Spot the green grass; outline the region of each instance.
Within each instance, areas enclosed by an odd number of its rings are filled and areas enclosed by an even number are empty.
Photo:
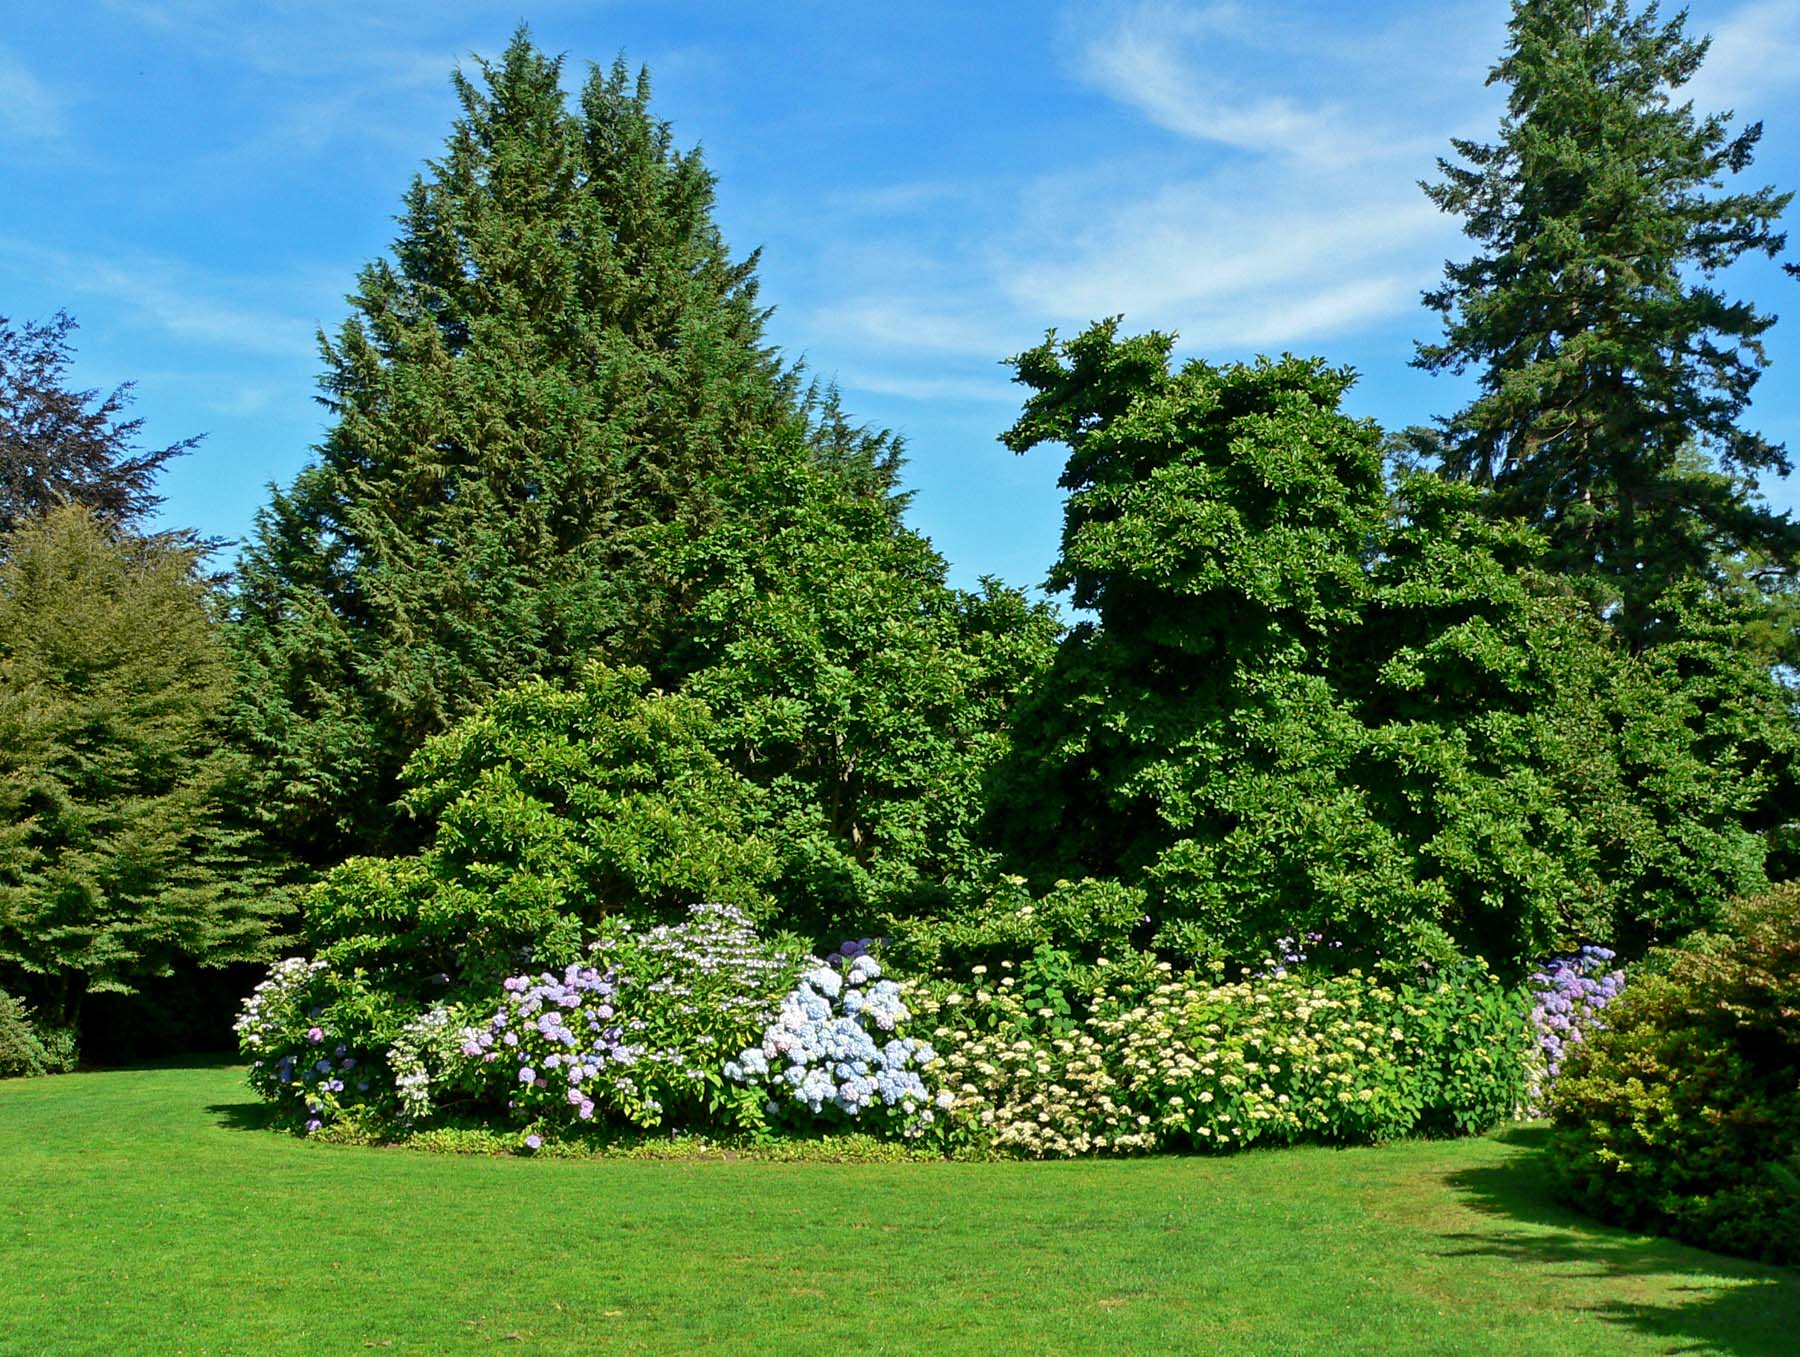
[[[1029,1164],[803,1164],[482,1158],[311,1144],[264,1130],[236,1069],[218,1067],[130,1071],[0,1083],[0,1354],[21,1354],[678,1353],[869,1353],[1596,1354],[1675,1353],[1793,1354],[1800,1340],[1800,1275],[1598,1227],[1550,1203],[1526,1127],[1486,1139],[1342,1151],[1303,1149],[1218,1158]]]

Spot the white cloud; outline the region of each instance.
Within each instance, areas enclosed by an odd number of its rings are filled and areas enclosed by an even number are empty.
[[[981,314],[963,307],[950,297],[932,298],[916,294],[865,296],[813,311],[808,318],[810,327],[823,335],[871,342],[880,348],[995,359],[1017,347],[1017,338],[991,314]]]
[[[1005,268],[1001,283],[1016,307],[1068,324],[1122,311],[1136,323],[1179,329],[1190,344],[1212,349],[1306,342],[1413,307],[1441,257],[1435,248],[1453,230],[1410,181],[1398,175],[1372,184],[1349,175],[1289,177],[1247,167],[1179,183],[1099,215],[1062,248],[1045,246]],[[1039,221],[1053,224],[1058,217],[1047,209]]]
[[[1336,337],[1418,314],[1420,292],[1436,283],[1443,258],[1459,253],[1458,223],[1438,212],[1418,188],[1453,131],[1492,132],[1499,98],[1481,82],[1503,39],[1498,15],[1474,21],[1466,4],[1408,13],[1386,32],[1336,32],[1228,5],[1135,4],[1073,8],[1064,32],[1072,81],[1104,96],[1094,115],[1146,122],[1172,136],[1121,138],[1133,151],[1026,178],[1001,177],[956,186],[900,184],[838,199],[856,247],[841,247],[830,262],[836,292],[848,299],[802,317],[813,334],[853,348],[864,375],[901,365],[887,380],[910,391],[930,391],[926,359],[961,381],[979,381],[978,367],[1030,346],[1052,325],[1065,335],[1100,317],[1123,313],[1128,328],[1178,330],[1186,349],[1213,353],[1323,346]],[[920,257],[904,213],[921,199],[933,202],[934,222],[957,224],[929,257]]]
[[[1751,0],[1711,27],[1712,42],[1705,61],[1682,95],[1693,100],[1698,113],[1705,114],[1734,108],[1742,119],[1754,120],[1762,115],[1755,103],[1774,95],[1800,93],[1800,4],[1792,0]],[[1705,33],[1705,26],[1689,21],[1689,34]]]
[[[0,49],[0,140],[34,143],[56,142],[63,137],[67,129],[65,102],[20,61],[4,49]]]
[[[248,285],[207,274],[191,266],[140,253],[111,256],[60,250],[0,237],[0,261],[54,277],[71,292],[101,297],[127,307],[172,337],[246,354],[297,358],[315,353],[315,324],[278,308],[254,306],[237,299],[253,290]],[[279,291],[280,280],[261,280],[255,289]]]
[[[1162,3],[1133,7],[1103,32],[1086,39],[1078,64],[1079,75],[1102,93],[1140,112],[1161,127],[1185,137],[1259,153],[1276,153],[1315,163],[1330,163],[1361,155],[1361,145],[1343,135],[1344,111],[1324,104],[1310,106],[1285,94],[1265,91],[1253,83],[1225,78],[1206,56],[1241,28],[1236,10],[1220,7],[1196,10]]]
[[[941,404],[994,404],[1017,406],[1022,398],[1019,387],[1002,377],[991,381],[950,376],[911,376],[856,371],[837,373],[837,382],[843,390],[890,396],[905,400]]]

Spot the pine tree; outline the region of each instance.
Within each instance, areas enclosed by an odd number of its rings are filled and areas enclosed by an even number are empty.
[[[141,450],[133,446],[143,421],[121,417],[132,397],[129,383],[106,395],[65,385],[76,321],[61,311],[49,321],[16,328],[0,315],[0,535],[64,502],[86,505],[117,526],[134,526],[163,502],[152,486],[164,463],[192,449],[200,441],[193,437],[161,449]]]
[[[1730,113],[1701,116],[1679,94],[1705,58],[1708,42],[1684,36],[1685,12],[1663,23],[1654,4],[1636,14],[1628,0],[1514,0],[1508,49],[1488,79],[1510,89],[1497,143],[1452,142],[1465,165],[1439,160],[1443,182],[1423,186],[1440,209],[1464,217],[1464,232],[1482,247],[1466,264],[1447,264],[1445,283],[1425,298],[1444,318],[1444,339],[1419,346],[1415,363],[1429,371],[1477,372],[1480,395],[1440,427],[1437,448],[1447,473],[1493,488],[1495,509],[1542,526],[1551,541],[1550,568],[1579,579],[1586,598],[1636,646],[1652,640],[1663,618],[1656,601],[1682,579],[1714,576],[1722,562],[1751,552],[1792,564],[1800,532],[1761,503],[1752,478],[1757,471],[1789,469],[1784,450],[1738,425],[1765,360],[1761,339],[1775,318],[1725,296],[1714,276],[1748,252],[1775,256],[1785,243],[1775,224],[1792,196],[1769,189],[1719,193],[1723,180],[1749,166],[1762,125],[1730,131]]]
[[[591,72],[572,110],[561,87],[562,63],[537,51],[522,28],[499,60],[453,79],[462,110],[442,156],[409,189],[392,255],[363,269],[347,323],[323,348],[325,402],[336,419],[313,464],[266,509],[243,563],[235,629],[244,672],[238,731],[265,774],[254,803],[269,833],[316,863],[406,841],[391,809],[404,759],[495,690],[532,676],[567,677],[591,658],[638,662],[659,615],[683,604],[652,550],[673,523],[701,531],[730,509],[728,487],[775,429],[804,424],[818,456],[874,496],[892,496],[898,448],[889,439],[849,427],[830,392],[805,391],[764,342],[753,255],[733,261],[713,220],[714,180],[697,151],[683,154],[649,108],[649,79],[618,64]]]
[[[280,897],[266,893],[243,834],[225,816],[229,788],[242,774],[241,757],[222,747],[221,732],[233,674],[193,548],[118,533],[85,506],[63,506],[18,527],[0,543],[0,964],[4,987],[31,1000],[51,1028],[74,1028],[84,994],[124,992],[186,957],[208,966],[262,957]]]

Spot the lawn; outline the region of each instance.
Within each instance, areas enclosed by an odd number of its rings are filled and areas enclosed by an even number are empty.
[[[261,1129],[239,1070],[219,1065],[0,1082],[0,1354],[543,1353],[991,1353],[1476,1354],[1793,1353],[1800,1330],[1800,1275],[1597,1227],[1548,1200],[1525,1127],[1480,1140],[1113,1162],[871,1165],[489,1159],[315,1145]]]

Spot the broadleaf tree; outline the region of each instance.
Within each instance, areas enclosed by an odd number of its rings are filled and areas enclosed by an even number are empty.
[[[1254,961],[1281,938],[1323,933],[1350,959],[1393,966],[1475,953],[1514,975],[1553,949],[1596,937],[1640,948],[1704,925],[1730,895],[1762,884],[1763,839],[1794,740],[1777,691],[1742,682],[1755,657],[1720,645],[1720,618],[1682,602],[1679,642],[1637,657],[1562,582],[1538,568],[1545,546],[1534,529],[1484,515],[1480,490],[1425,474],[1383,484],[1380,430],[1339,411],[1351,374],[1302,359],[1170,368],[1171,338],[1155,334],[1121,339],[1111,322],[1020,356],[1017,374],[1032,393],[1006,441],[1021,452],[1051,441],[1068,446],[1064,547],[1050,579],[1089,611],[1015,709],[1010,748],[995,773],[988,825],[1007,862],[1041,890],[1061,879],[1110,878],[1144,894],[1148,932],[1173,951]]]

